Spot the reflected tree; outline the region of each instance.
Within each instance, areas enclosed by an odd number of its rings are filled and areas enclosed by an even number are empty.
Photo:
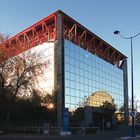
[[[5,36],[0,34],[0,113],[3,114],[3,118],[6,118],[6,126],[8,127],[10,123],[10,120],[11,112],[14,108],[14,103],[15,103],[19,100],[23,99],[27,99],[30,98],[30,100],[34,101],[39,104],[43,98],[39,96],[37,88],[34,83],[38,83],[38,76],[43,76],[43,70],[47,68],[49,66],[49,62],[48,60],[44,61],[42,61],[43,56],[43,52],[32,52],[31,50],[23,52],[22,48],[19,47],[18,50],[14,48],[6,48],[3,44],[3,42],[8,38],[5,38]],[[19,55],[17,55],[17,50],[18,52]],[[10,58],[8,57],[11,56]]]
[[[70,125],[71,126],[81,126],[81,125],[84,120],[84,108],[82,107],[77,108],[76,110],[69,113]]]
[[[140,123],[140,112],[137,112],[136,115],[136,119],[137,123]]]
[[[100,108],[103,112],[103,114],[102,114],[104,118],[104,124],[107,129],[107,126],[108,128],[107,123],[111,123],[110,124],[109,128],[114,127],[115,127],[115,116],[116,106],[114,102],[114,100],[111,101],[113,102],[109,102],[107,101],[103,102],[102,106],[100,106]]]
[[[101,106],[101,109],[103,109],[105,113],[106,112],[108,114],[113,115],[114,114],[116,110],[116,106],[112,100],[112,103],[107,101],[106,101],[102,103],[104,104]]]

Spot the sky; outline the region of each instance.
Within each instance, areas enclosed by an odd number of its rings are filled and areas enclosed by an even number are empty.
[[[61,10],[73,18],[87,28],[104,40],[127,56],[128,58],[128,67],[129,89],[129,96],[131,97],[131,75],[130,67],[131,69],[130,60],[131,57],[130,52],[130,40],[123,39],[118,36],[112,33],[116,30],[120,30],[122,35],[127,37],[132,36],[140,32],[140,0],[0,0],[0,31],[4,34],[8,34],[12,36],[15,35],[30,26],[49,15],[54,12],[60,9]],[[140,73],[139,75],[140,69],[140,36],[133,39],[133,43],[134,65],[134,91],[135,99],[140,99]]]

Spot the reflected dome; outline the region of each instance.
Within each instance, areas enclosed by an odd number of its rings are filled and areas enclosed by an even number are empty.
[[[99,107],[103,105],[103,103],[107,102],[113,104],[113,100],[112,96],[110,96],[107,92],[103,91],[99,91],[95,92],[87,98],[87,106]]]

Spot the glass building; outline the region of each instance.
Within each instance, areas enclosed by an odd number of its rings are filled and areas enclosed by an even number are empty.
[[[26,51],[31,48],[37,48],[42,46],[46,48],[45,53],[49,55],[47,59],[51,59],[50,70],[46,70],[48,74],[44,75],[44,79],[40,79],[40,87],[47,91],[47,94],[55,95],[55,105],[57,122],[57,126],[64,126],[64,108],[68,108],[70,114],[74,114],[78,110],[83,110],[84,118],[80,124],[88,126],[92,124],[96,127],[95,121],[99,116],[103,116],[104,112],[98,108],[102,108],[104,105],[108,104],[115,108],[115,112],[116,111],[123,107],[124,109],[125,118],[127,121],[128,95],[128,89],[127,66],[127,57],[113,47],[102,39],[93,33],[76,21],[61,11],[59,10],[20,33],[5,42],[5,46],[8,48],[8,46],[17,48],[17,56],[20,52],[18,50],[19,45],[25,49],[22,50]]]
[[[116,104],[118,109],[121,108],[124,103],[123,94],[124,91],[123,86],[123,71],[119,69],[111,64],[98,57],[74,44],[69,41],[65,40],[64,43],[65,45],[64,50],[64,62],[65,66],[64,70],[65,78],[65,107],[67,107],[71,110],[73,110],[80,106],[82,106],[85,101],[85,99],[98,92],[107,93],[114,99],[114,103]],[[107,101],[106,97],[102,95],[99,96],[92,101],[92,97],[90,101],[88,102],[94,102],[88,105],[92,106],[97,106],[97,104],[101,104],[99,102],[103,97],[103,102]]]
[[[122,107],[124,104],[124,87],[123,70],[109,63],[95,55],[84,49],[75,44],[74,44],[67,40],[64,40],[64,77],[65,84],[64,88],[65,107],[69,108],[70,113],[71,112],[75,112],[78,108],[83,107],[83,108],[87,107],[94,108],[101,108],[105,102],[108,102],[115,106],[115,111],[119,111]],[[93,126],[100,126],[101,128],[101,123],[96,124],[94,123],[93,125],[93,119],[96,123],[100,120],[102,123],[102,119],[104,115],[98,120],[98,119],[93,117],[92,113],[91,114],[91,119],[86,126],[89,126],[89,124]],[[106,117],[106,121],[111,121],[112,123],[112,118],[108,119]],[[103,112],[98,114],[98,118],[100,115],[104,113]],[[89,110],[93,112],[97,112],[92,109]],[[90,114],[89,112],[88,115]],[[86,113],[85,116],[86,118]],[[75,124],[76,126],[76,121]]]

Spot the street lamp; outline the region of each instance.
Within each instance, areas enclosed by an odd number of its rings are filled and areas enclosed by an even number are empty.
[[[140,36],[140,33],[137,34],[133,36],[127,37],[122,36],[120,33],[121,32],[117,30],[113,32],[115,33],[113,34],[116,34],[120,35],[121,38],[126,39],[130,39],[131,47],[131,80],[132,92],[131,90],[132,93],[131,94],[132,98],[131,96],[132,100],[132,113],[131,111],[132,119],[132,132],[131,136],[134,137],[135,137],[134,122],[134,89],[133,74],[133,40],[132,42],[133,38],[134,38],[138,36],[139,34]]]
[[[53,114],[54,104],[53,103],[49,103],[48,106],[48,108],[50,112],[50,117],[49,115],[50,119],[49,117],[51,123],[53,124],[54,122],[54,118]]]
[[[54,108],[54,104],[52,103],[51,102],[48,106],[48,109],[52,110]]]
[[[84,95],[84,107],[87,107],[87,97],[88,96]]]

